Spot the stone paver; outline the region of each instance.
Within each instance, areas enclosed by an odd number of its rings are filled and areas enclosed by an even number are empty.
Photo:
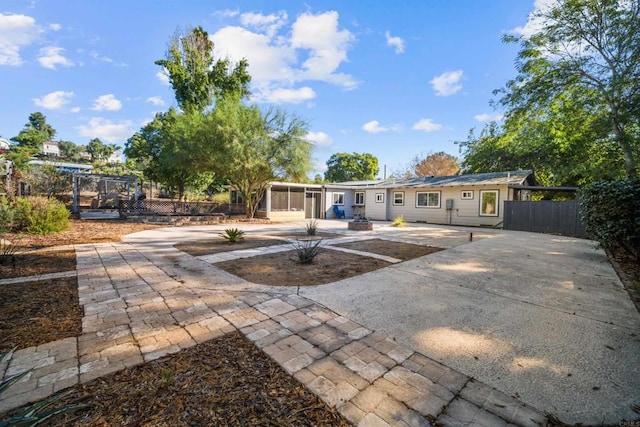
[[[61,389],[164,356],[238,329],[274,360],[327,404],[338,409],[352,424],[362,426],[425,426],[435,422],[445,425],[541,425],[544,421],[544,415],[518,401],[395,342],[392,337],[373,331],[299,295],[276,292],[218,290],[180,279],[181,269],[147,256],[133,245],[112,243],[76,245],[79,297],[85,314],[82,320],[83,335],[15,352],[9,362],[0,367],[0,379],[29,370],[27,375],[0,397],[0,412],[45,397]],[[232,256],[251,256],[285,249],[278,246],[245,251]],[[200,258],[210,263],[229,258],[230,253]]]

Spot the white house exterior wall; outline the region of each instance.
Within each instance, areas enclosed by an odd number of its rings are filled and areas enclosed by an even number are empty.
[[[417,221],[438,224],[446,224],[468,226],[497,226],[503,221],[503,202],[511,197],[506,185],[495,185],[493,186],[468,186],[413,188],[409,189],[394,189],[389,191],[388,198],[389,215],[387,219],[391,220],[401,215],[408,221],[413,222]],[[497,216],[480,216],[480,190],[498,190],[498,209]],[[421,192],[440,192],[440,208],[416,207],[416,193]],[[404,205],[398,206],[393,204],[394,192],[404,192]],[[473,191],[473,198],[468,200],[462,200],[462,191]],[[453,199],[453,208],[450,212],[446,208],[446,199]]]
[[[367,189],[365,192],[365,209],[364,209],[366,218],[374,220],[387,220],[387,205],[389,201],[388,197],[388,193],[387,189]],[[384,199],[382,203],[376,201],[378,194],[383,194]]]
[[[345,212],[345,218],[353,218],[354,209],[352,207],[355,202],[355,198],[354,191],[350,189],[326,189],[325,207],[326,207],[325,213],[325,217],[328,219],[336,218],[333,208],[333,197],[334,193],[344,193],[344,205],[337,207]]]

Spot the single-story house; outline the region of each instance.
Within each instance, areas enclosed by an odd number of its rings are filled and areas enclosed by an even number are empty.
[[[43,155],[47,156],[58,157],[60,156],[60,152],[58,142],[52,141],[47,141],[43,142],[41,151]]]
[[[523,200],[529,197],[526,187],[535,185],[532,171],[514,171],[435,177],[358,181],[324,184],[306,184],[279,182],[271,182],[258,207],[257,216],[279,221],[288,220],[301,220],[315,218],[328,219],[342,217],[349,219],[364,218],[375,220],[391,220],[402,215],[406,221],[469,226],[501,226],[504,212],[503,205],[505,200]],[[237,202],[237,193],[231,191],[232,202]]]

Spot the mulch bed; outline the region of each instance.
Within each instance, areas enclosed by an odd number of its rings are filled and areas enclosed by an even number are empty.
[[[72,394],[54,406],[72,403],[88,404],[89,408],[79,410],[73,415],[63,415],[52,421],[51,426],[176,426],[180,425],[201,426],[349,426],[348,422],[335,411],[327,406],[249,341],[239,332],[234,332],[158,360],[121,371],[72,388]]]
[[[72,271],[76,269],[76,261],[75,250],[70,249],[66,250],[42,250],[34,252],[28,252],[18,253],[12,256],[8,256],[0,257],[0,279],[19,277],[23,277],[67,271]]]
[[[368,240],[337,244],[333,246],[368,252],[400,259],[403,261],[427,255],[444,250],[443,248],[411,244],[380,239],[372,239]]]
[[[83,311],[79,304],[78,298],[77,277],[0,285],[0,354],[16,346],[20,349],[43,344],[60,339],[81,335],[81,322]]]

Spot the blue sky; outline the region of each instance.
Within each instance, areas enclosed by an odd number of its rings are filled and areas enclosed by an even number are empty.
[[[56,139],[85,144],[92,138],[121,145],[156,113],[176,104],[172,90],[155,61],[164,57],[168,40],[178,29],[202,25],[215,43],[214,55],[248,59],[252,82],[253,102],[265,107],[274,104],[305,119],[310,125],[309,139],[314,143],[314,172],[323,172],[326,160],[335,152],[369,152],[379,159],[381,176],[409,162],[415,155],[441,151],[460,156],[455,140],[464,140],[471,128],[479,129],[489,120],[501,117],[489,104],[493,91],[515,76],[514,61],[518,46],[501,43],[502,34],[523,32],[531,11],[543,1],[524,0],[314,1],[303,1],[53,0],[0,0],[0,136],[8,139],[18,134],[32,112],[41,111],[57,132]]]

